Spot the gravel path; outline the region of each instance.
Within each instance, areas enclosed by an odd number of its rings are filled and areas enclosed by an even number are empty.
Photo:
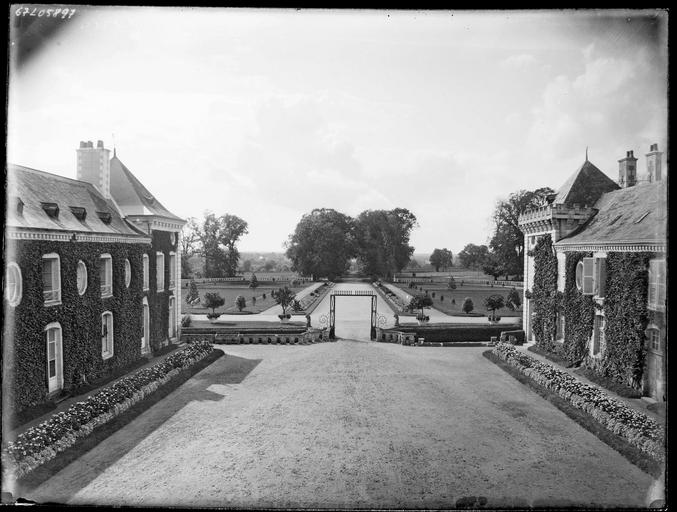
[[[464,496],[486,496],[495,507],[520,500],[555,504],[567,499],[580,504],[645,505],[653,479],[482,356],[483,348],[419,348],[369,342],[343,341],[305,346],[242,345],[222,347],[227,355],[200,372],[181,387],[25,497],[39,501],[140,506],[307,507],[448,507]]]

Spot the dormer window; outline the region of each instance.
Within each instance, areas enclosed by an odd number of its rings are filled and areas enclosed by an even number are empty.
[[[110,224],[112,219],[112,216],[110,212],[104,212],[96,211],[97,215],[104,224]]]
[[[57,204],[56,203],[52,203],[42,202],[41,205],[42,208],[49,217],[54,219],[58,219],[59,212],[59,208]]]
[[[73,214],[78,220],[82,222],[85,221],[87,213],[85,208],[81,207],[71,206],[70,209]]]

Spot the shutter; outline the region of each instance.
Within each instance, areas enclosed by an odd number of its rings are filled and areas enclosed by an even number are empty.
[[[657,304],[657,263],[656,259],[649,262],[648,285],[648,305],[650,309],[655,309]]]
[[[664,308],[666,299],[666,264],[665,260],[660,260],[656,262],[657,271],[656,274],[656,304],[657,308],[661,310]]]
[[[594,258],[583,258],[583,280],[582,293],[585,295],[594,295]]]
[[[595,275],[596,283],[596,295],[601,298],[605,298],[606,272],[606,258],[596,258],[597,267]]]

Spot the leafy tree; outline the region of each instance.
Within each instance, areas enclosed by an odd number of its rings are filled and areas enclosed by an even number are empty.
[[[246,307],[246,300],[244,296],[240,295],[238,295],[235,300],[235,304],[240,312]]]
[[[499,310],[505,306],[504,297],[501,295],[490,295],[484,299],[484,304],[487,310],[491,312],[490,319],[495,321],[496,317],[495,311]]]
[[[243,272],[250,272],[252,263],[251,260],[248,259],[243,262],[242,267]]]
[[[345,273],[350,265],[350,260],[355,254],[354,220],[348,216],[335,210],[324,208],[312,210],[309,214],[305,214],[296,226],[295,232],[291,234],[286,244],[286,256],[292,261],[292,269],[306,276],[311,276],[314,281],[324,276],[330,280],[334,280]]]
[[[503,263],[497,255],[493,253],[489,253],[486,258],[482,266],[483,272],[494,277],[495,281],[500,275],[505,274],[505,267]]]
[[[278,291],[272,290],[271,295],[278,305],[279,304],[282,308],[282,316],[286,315],[286,309],[292,304],[295,299],[295,295],[289,287],[286,286],[277,290]]]
[[[461,264],[464,268],[474,269],[477,270],[482,266],[488,257],[489,253],[488,247],[485,245],[476,245],[471,243],[466,245],[462,251],[458,253],[458,257]]]
[[[265,271],[272,271],[276,266],[276,262],[273,260],[267,260],[264,265],[263,267]]]
[[[416,317],[424,317],[424,308],[429,307],[433,305],[433,299],[425,293],[423,294],[418,294],[412,297],[408,306],[408,309],[412,311],[415,309],[419,309],[421,314]]]
[[[249,287],[255,289],[259,286],[258,280],[255,274],[253,272],[250,280]]]
[[[188,277],[192,276],[192,269],[189,263],[190,257],[200,253],[201,249],[200,244],[200,229],[195,218],[193,217],[188,217],[182,231],[180,242],[181,246],[181,271],[182,277]]]
[[[207,318],[217,318],[221,315],[215,312],[215,309],[224,305],[226,300],[219,294],[215,292],[209,292],[204,295],[203,307],[207,308],[211,308],[212,312],[207,314]]]
[[[453,265],[453,257],[452,252],[445,248],[441,249],[435,248],[429,259],[430,264],[434,267],[436,272],[439,272],[440,267],[444,270]]]
[[[521,306],[521,299],[520,295],[514,287],[509,290],[506,301],[506,305],[511,311],[515,311],[517,309]]]
[[[418,262],[415,258],[411,258],[407,266],[407,268],[416,269],[420,268],[420,264]]]
[[[247,222],[234,215],[226,214],[219,217],[212,213],[207,212],[200,230],[200,236],[202,244],[202,252],[205,259],[205,277],[233,277],[236,273],[239,256],[236,244],[240,237],[248,232]]]
[[[186,302],[191,305],[199,301],[199,291],[195,280],[191,279],[189,286],[189,290],[186,296]]]
[[[502,272],[506,275],[523,275],[524,247],[524,234],[519,227],[518,218],[527,211],[536,208],[546,205],[548,201],[548,197],[555,193],[549,186],[532,191],[521,190],[511,194],[507,198],[497,202],[493,216],[494,232],[489,244],[490,249],[502,263]]]
[[[474,307],[474,305],[472,299],[468,297],[466,297],[463,303],[461,308],[464,313],[468,314],[473,311]],[[454,302],[456,301],[451,301]]]
[[[392,210],[366,210],[357,217],[356,224],[357,253],[360,266],[363,273],[375,277],[383,277],[390,280],[396,273],[400,271],[408,264],[415,248],[409,245],[409,239],[412,229],[418,225],[415,215],[406,209],[396,208]]]

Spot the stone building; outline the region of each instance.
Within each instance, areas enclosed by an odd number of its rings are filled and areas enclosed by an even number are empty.
[[[577,294],[591,298],[591,324],[585,347],[584,364],[601,372],[619,372],[617,361],[613,359],[618,343],[634,343],[634,329],[618,330],[615,318],[610,332],[606,322],[609,316],[618,315],[609,311],[609,302],[617,302],[606,293],[625,293],[615,283],[620,282],[620,277],[613,280],[607,275],[607,263],[620,255],[633,256],[644,262],[636,270],[644,283],[629,285],[646,290],[645,307],[626,312],[631,318],[624,319],[642,328],[644,339],[641,348],[629,349],[636,367],[627,371],[642,379],[634,382],[646,395],[662,400],[665,392],[666,292],[667,185],[664,179],[662,154],[654,143],[646,155],[646,173],[640,180],[634,151],[628,151],[625,157],[619,160],[618,180],[614,181],[587,160],[548,201],[547,206],[524,213],[518,221],[525,236],[525,270],[523,323],[528,341],[535,339],[533,322],[536,315],[536,299],[532,295],[536,278],[534,251],[540,239],[547,234],[552,241],[557,261],[557,291],[570,300]],[[566,348],[574,343],[572,330],[586,320],[580,318],[567,318],[563,307],[558,309],[555,320],[554,338]],[[567,269],[567,259],[575,256],[581,260]],[[566,282],[575,283],[576,291],[566,289]],[[613,337],[613,348],[608,338],[611,333]]]

